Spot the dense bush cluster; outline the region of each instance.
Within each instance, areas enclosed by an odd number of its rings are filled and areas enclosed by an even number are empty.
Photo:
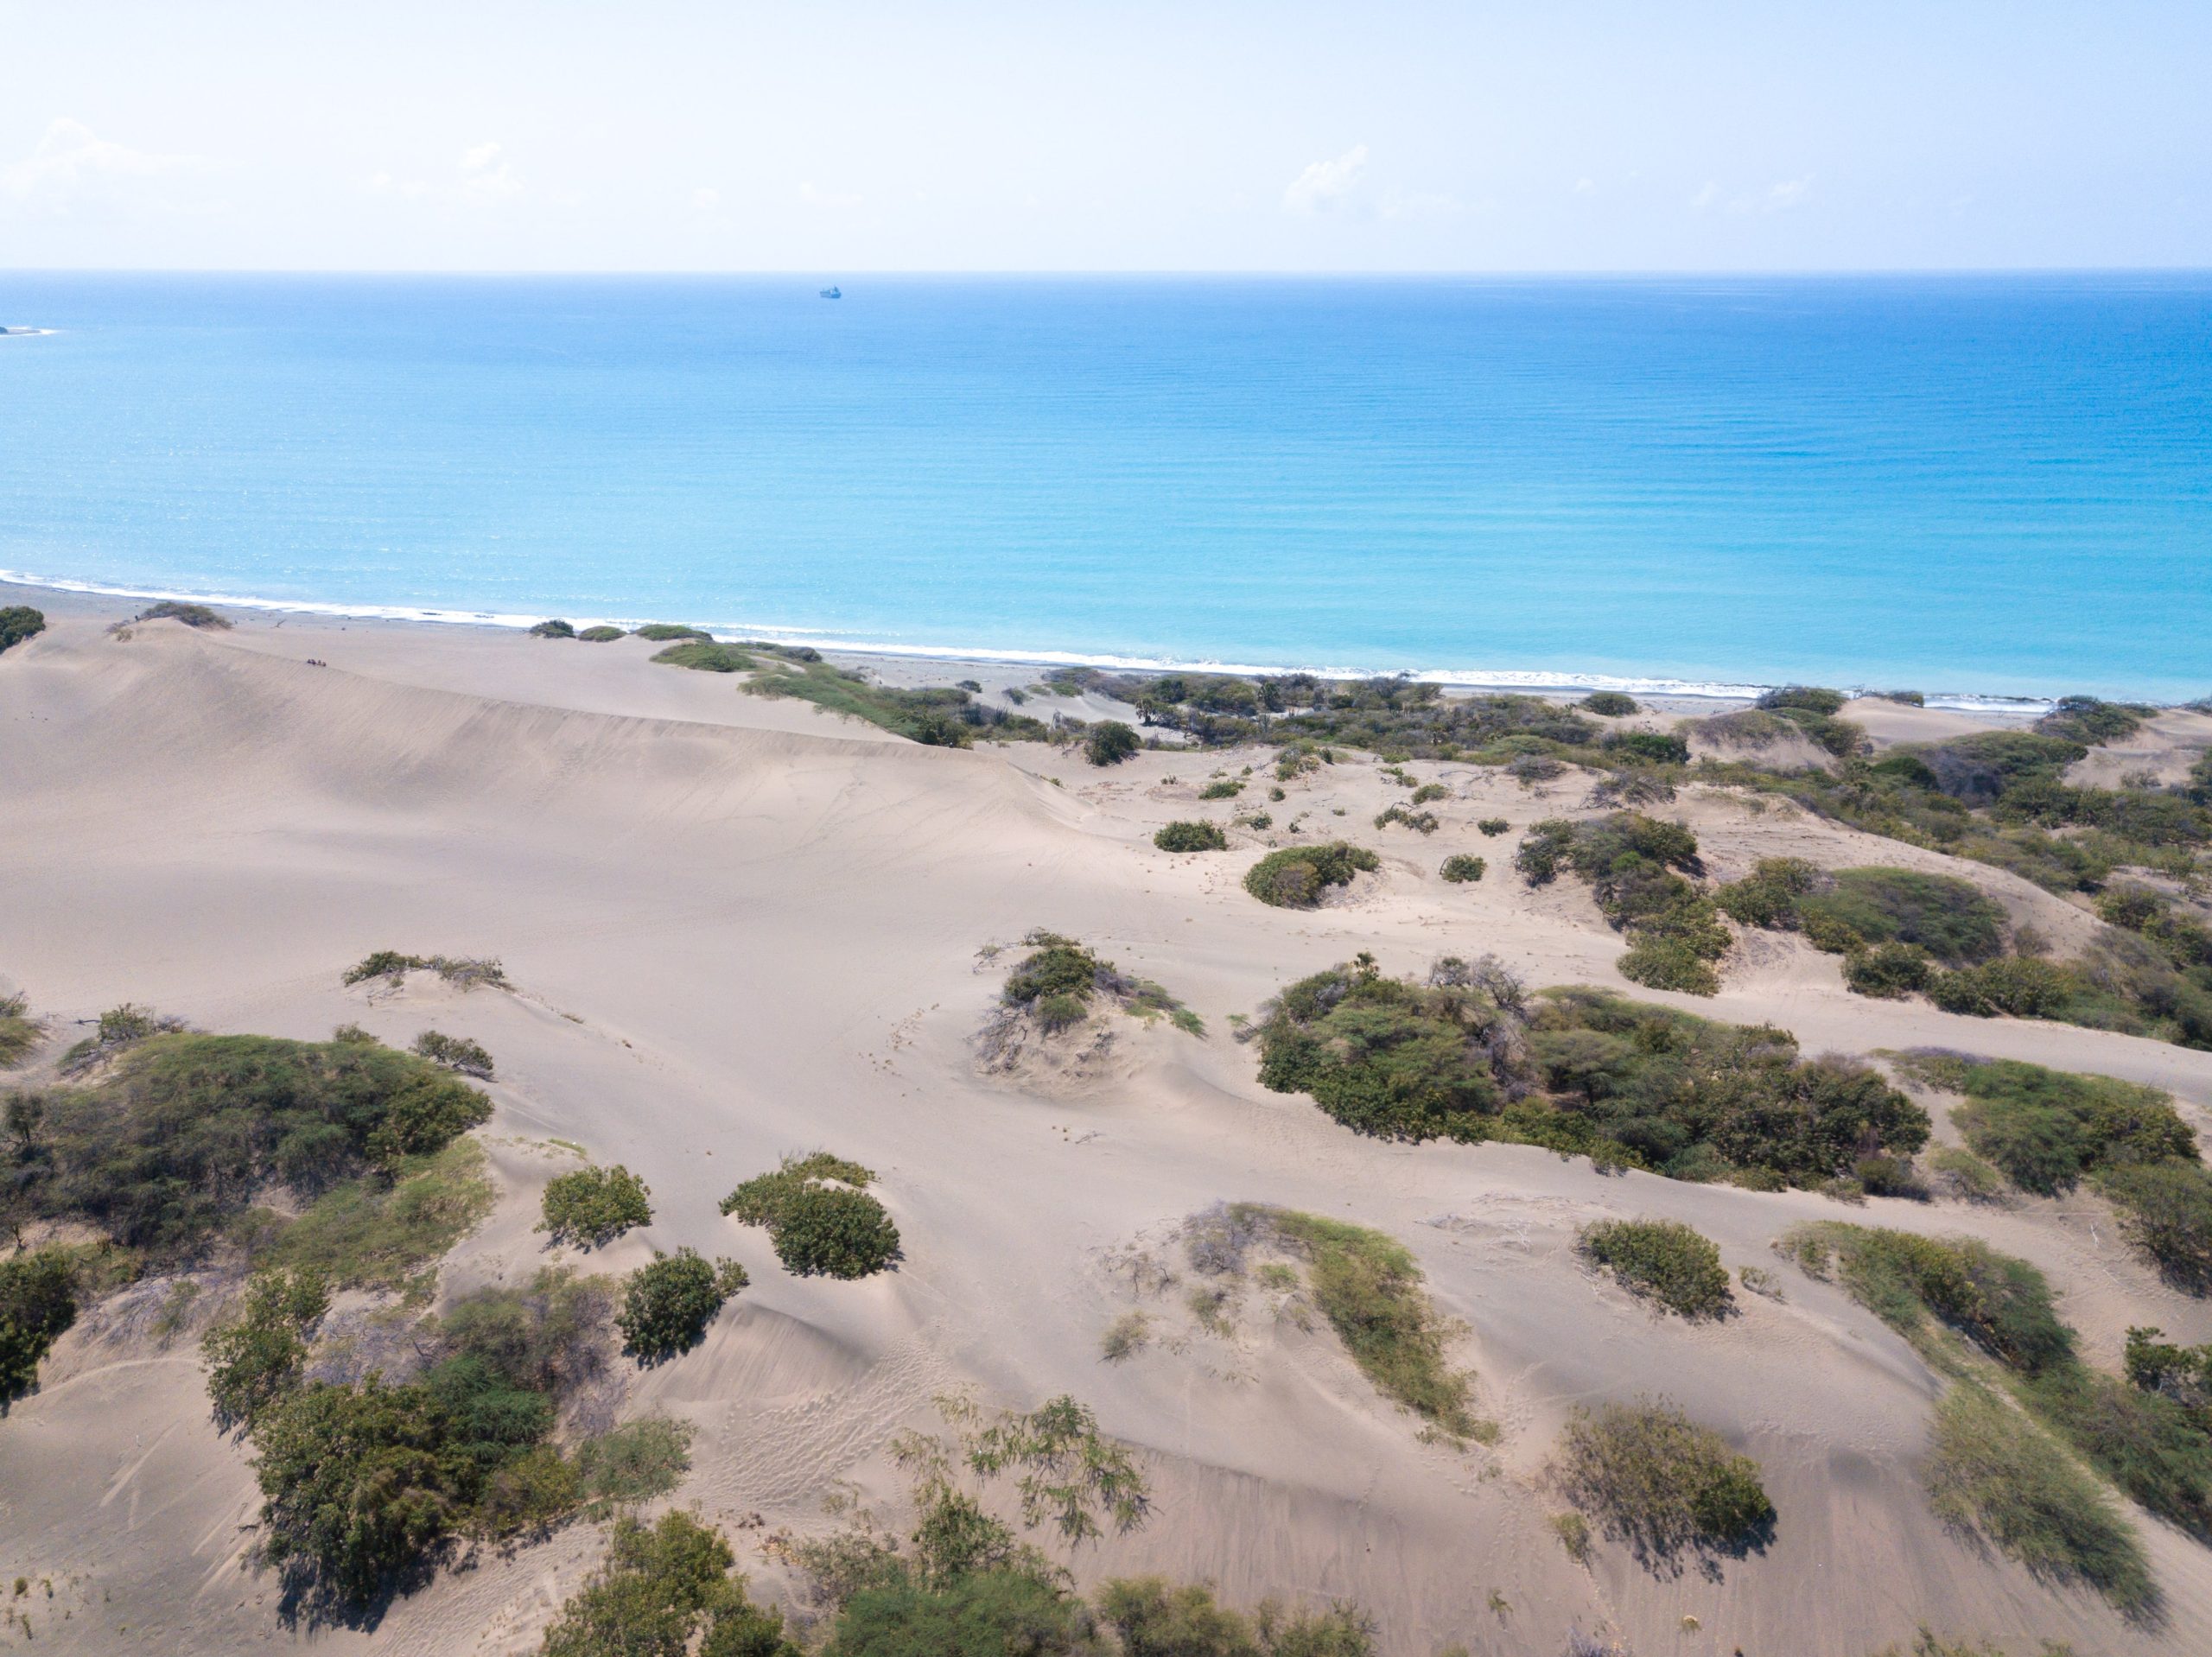
[[[2004,952],[2005,917],[2004,908],[1970,882],[1950,876],[1889,867],[1855,867],[1826,873],[1802,860],[1784,857],[1761,860],[1749,876],[1716,889],[1714,903],[1742,924],[1770,930],[1800,931],[1818,949],[1846,956],[1846,981],[1862,993],[1887,995],[1923,989],[1936,979],[1930,962],[1960,968],[1992,961]]]
[[[665,1361],[693,1348],[703,1338],[705,1329],[726,1301],[748,1285],[748,1274],[741,1264],[724,1259],[709,1263],[687,1247],[666,1255],[656,1251],[654,1261],[632,1273],[625,1285],[623,1304],[614,1320],[625,1339],[625,1349],[646,1364]]]
[[[8,1403],[35,1385],[39,1364],[55,1340],[73,1325],[78,1310],[75,1262],[67,1248],[49,1248],[18,1254],[0,1262],[0,1413]]]
[[[1228,842],[1224,833],[1217,824],[1205,821],[1177,821],[1166,824],[1155,834],[1153,843],[1160,849],[1173,853],[1196,853],[1226,849]]]
[[[1480,881],[1486,871],[1486,860],[1479,856],[1460,854],[1446,857],[1440,867],[1440,877],[1448,884],[1468,884]]]
[[[594,1573],[563,1607],[539,1647],[541,1657],[683,1657],[695,1649],[704,1657],[800,1657],[800,1648],[785,1636],[782,1616],[750,1600],[743,1575],[732,1575],[735,1557],[721,1533],[685,1511],[670,1511],[650,1526],[626,1514],[610,1530],[607,1553]]]
[[[1591,820],[1547,819],[1533,826],[1516,853],[1516,866],[1531,886],[1541,886],[1569,871],[1590,882],[1593,896],[1610,923],[1630,936],[1632,944],[1618,965],[1624,976],[1649,987],[1706,995],[1717,994],[1719,981],[1711,964],[1726,955],[1732,942],[1709,895],[1687,878],[1702,874],[1695,835],[1683,824],[1664,822],[1630,810]]]
[[[1085,733],[1083,745],[1085,759],[1094,766],[1105,767],[1119,764],[1133,757],[1141,749],[1141,740],[1135,730],[1124,723],[1115,721],[1104,721],[1091,726]]]
[[[572,624],[563,619],[551,619],[536,623],[528,630],[530,636],[541,638],[559,639],[574,639],[576,636],[576,631]]]
[[[2063,1072],[2018,1061],[1981,1059],[1950,1053],[1921,1052],[1900,1060],[1904,1073],[1966,1098],[1952,1116],[1972,1150],[2019,1190],[2044,1196],[2062,1194],[2085,1179],[2121,1209],[2126,1235],[2176,1286],[2195,1294],[2212,1293],[2212,1172],[2201,1161],[2194,1134],[2165,1094],[2157,1089],[2102,1076]]]
[[[1715,1244],[1689,1226],[1675,1221],[1607,1221],[1586,1225],[1578,1235],[1578,1251],[1586,1260],[1610,1272],[1626,1289],[1692,1321],[1724,1317],[1735,1308],[1729,1279]]]
[[[233,625],[227,618],[206,605],[179,600],[159,600],[131,618],[133,621],[173,619],[186,626],[204,630],[229,630]]]
[[[95,1083],[44,1093],[38,1131],[11,1147],[16,1200],[32,1216],[90,1224],[158,1265],[191,1260],[271,1183],[310,1198],[345,1181],[436,1152],[491,1114],[483,1095],[425,1060],[371,1043],[307,1043],[259,1037],[157,1033],[126,1048]]]
[[[569,1242],[588,1248],[604,1245],[628,1230],[651,1222],[650,1190],[644,1181],[620,1164],[607,1168],[589,1167],[556,1177],[548,1183],[542,1196],[542,1220],[537,1228],[548,1232],[555,1242]]]
[[[1585,696],[1579,705],[1586,712],[1605,717],[1623,717],[1633,715],[1641,711],[1640,706],[1631,696],[1617,691],[1598,690]]]
[[[1303,909],[1318,907],[1330,888],[1349,885],[1357,873],[1376,871],[1381,865],[1376,854],[1341,841],[1319,845],[1292,847],[1269,853],[1255,863],[1243,878],[1248,892],[1270,906]]]
[[[1588,989],[1548,991],[1533,999],[1496,962],[1440,962],[1426,983],[1383,977],[1364,959],[1294,983],[1264,1009],[1252,1032],[1261,1046],[1260,1080],[1274,1091],[1308,1093],[1325,1112],[1356,1131],[1394,1139],[1533,1143],[1687,1179],[1813,1186],[1840,1178],[1880,1183],[1928,1140],[1927,1115],[1871,1069],[1833,1056],[1801,1062],[1793,1038],[1775,1027],[1728,1025]]]
[[[1550,1470],[1555,1486],[1576,1506],[1586,1510],[1648,1564],[1671,1560],[1684,1553],[1737,1554],[1764,1546],[1777,1519],[1755,1461],[1733,1451],[1719,1435],[1689,1420],[1679,1409],[1661,1400],[1578,1411],[1563,1432]]]
[[[741,1184],[721,1203],[721,1211],[744,1223],[766,1227],[785,1268],[798,1275],[826,1275],[851,1280],[887,1269],[902,1256],[899,1232],[882,1204],[861,1189],[874,1181],[873,1171],[825,1152],[802,1158],[787,1158],[779,1169]]]
[[[42,632],[46,626],[46,619],[41,612],[29,606],[0,606],[0,654]]]

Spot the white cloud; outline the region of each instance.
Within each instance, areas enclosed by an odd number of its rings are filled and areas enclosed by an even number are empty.
[[[861,205],[863,199],[860,194],[823,191],[811,180],[800,183],[798,193],[800,199],[810,205],[842,208]]]
[[[1720,192],[1717,181],[1708,180],[1704,185],[1690,200],[1688,204],[1694,210],[1703,211],[1709,209],[1719,200]]]
[[[1594,180],[1587,176],[1584,176],[1578,179],[1573,187],[1573,193],[1577,194],[1589,194],[1594,193],[1597,187]]]
[[[721,193],[714,187],[702,187],[693,190],[692,203],[694,209],[702,213],[710,212],[719,206],[721,200]]]
[[[1776,181],[1763,190],[1757,190],[1723,199],[1723,194],[1716,181],[1708,181],[1688,204],[1694,210],[1703,212],[1719,206],[1727,214],[1738,216],[1774,213],[1796,208],[1807,199],[1813,183],[1810,176]]]
[[[1797,206],[1804,200],[1811,185],[1811,178],[1805,177],[1774,183],[1755,204],[1753,210],[1763,212],[1784,211]]]
[[[430,199],[461,202],[483,202],[512,198],[521,194],[523,187],[499,142],[487,142],[467,148],[458,156],[450,176],[433,180],[398,178],[389,171],[380,170],[365,181],[365,187],[373,194],[406,200]]]
[[[1406,191],[1394,187],[1382,195],[1378,206],[1379,214],[1385,219],[1418,218],[1455,214],[1464,210],[1463,205],[1457,198],[1443,194]]]
[[[61,117],[51,122],[30,157],[0,168],[0,196],[62,213],[77,202],[127,196],[145,199],[149,181],[207,170],[208,163],[199,156],[146,152],[99,137],[79,121]]]
[[[1366,144],[1359,143],[1334,160],[1310,162],[1283,192],[1283,206],[1287,211],[1308,213],[1330,208],[1341,200],[1353,189],[1367,163],[1370,153]]]

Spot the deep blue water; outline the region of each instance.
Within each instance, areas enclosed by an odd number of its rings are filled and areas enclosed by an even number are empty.
[[[2212,276],[1631,281],[847,278],[836,302],[803,278],[381,278],[91,276],[0,274],[0,322],[54,332],[0,340],[0,569],[118,588],[531,618],[672,619],[880,645],[1371,670],[1911,686],[1931,691],[2197,695],[2212,690]]]

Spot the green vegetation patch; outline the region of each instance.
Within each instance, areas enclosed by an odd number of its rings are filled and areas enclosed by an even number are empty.
[[[393,1178],[488,1119],[492,1108],[482,1094],[425,1060],[378,1045],[353,1042],[304,1043],[263,1037],[157,1033],[126,1049],[96,1083],[46,1093],[40,1131],[12,1149],[19,1200],[33,1216],[92,1224],[156,1264],[194,1257],[270,1182],[308,1197],[375,1170]]]
[[[1580,822],[1554,818],[1534,824],[1516,854],[1516,865],[1531,886],[1548,884],[1563,872],[1573,872],[1590,883],[1593,897],[1611,925],[1630,936],[1631,946],[1618,965],[1624,976],[1649,987],[1710,996],[1718,993],[1719,981],[1710,964],[1726,955],[1732,942],[1710,896],[1684,876],[1702,874],[1695,835],[1688,827],[1619,810],[1604,817]]]
[[[651,1223],[650,1190],[642,1178],[619,1164],[607,1168],[589,1167],[556,1177],[549,1182],[542,1196],[542,1221],[537,1228],[549,1233],[553,1241],[588,1248],[602,1246],[632,1228]]]
[[[410,1050],[417,1056],[453,1071],[483,1080],[493,1079],[495,1064],[486,1049],[471,1038],[452,1037],[434,1030],[426,1030],[419,1033]]]
[[[0,654],[44,631],[47,624],[43,613],[29,606],[0,606]]]
[[[1204,1036],[1204,1025],[1198,1016],[1159,983],[1130,976],[1074,939],[1039,929],[1027,935],[1023,943],[1033,951],[1011,973],[1000,999],[1006,1010],[1032,1013],[1047,1034],[1057,1033],[1084,1022],[1096,999],[1104,997],[1132,1016],[1148,1021],[1163,1016],[1188,1034]]]
[[[0,1068],[10,1068],[21,1063],[45,1033],[41,1024],[28,1016],[28,1000],[22,994],[0,996]]]
[[[1219,1603],[1210,1584],[1175,1584],[1157,1576],[1109,1580],[1095,1596],[1098,1616],[1114,1632],[1124,1657],[1370,1657],[1376,1647],[1376,1623],[1355,1604],[1339,1601],[1325,1608],[1287,1610],[1274,1602],[1264,1602],[1249,1614]]]
[[[2135,733],[2158,710],[2145,704],[2107,702],[2092,696],[2069,695],[2059,698],[2051,711],[2038,720],[2033,728],[2039,733],[2090,746],[2121,740]]]
[[[0,1262],[0,1409],[35,1386],[38,1366],[54,1342],[74,1324],[78,1309],[75,1261],[69,1250],[52,1247],[18,1254]]]
[[[1587,1260],[1609,1271],[1624,1288],[1691,1321],[1726,1317],[1735,1309],[1728,1273],[1713,1243],[1694,1228],[1677,1221],[1603,1221],[1585,1227],[1579,1235],[1578,1252]]]
[[[1378,1137],[1525,1142],[1685,1179],[1814,1186],[1874,1171],[1884,1159],[1914,1154],[1929,1136],[1926,1114],[1870,1068],[1834,1057],[1801,1062],[1793,1037],[1774,1027],[1729,1025],[1589,989],[1552,990],[1533,998],[1497,962],[1440,961],[1424,982],[1384,977],[1364,959],[1300,981],[1267,1006],[1255,1026],[1262,1083],[1276,1092],[1304,1092],[1344,1125]]]
[[[627,636],[624,628],[603,624],[588,627],[579,632],[576,636],[582,642],[613,642]]]
[[[686,1511],[671,1511],[649,1526],[628,1516],[618,1519],[609,1534],[607,1552],[597,1570],[563,1606],[539,1647],[540,1657],[682,1657],[696,1649],[704,1657],[799,1657],[799,1648],[785,1636],[781,1615],[751,1601],[743,1575],[732,1573],[735,1557],[720,1532]]]
[[[1357,873],[1378,870],[1381,860],[1375,853],[1341,841],[1314,846],[1291,847],[1271,852],[1255,863],[1243,878],[1246,890],[1261,902],[1277,907],[1307,909],[1318,907],[1330,888],[1348,886]]]
[[[759,666],[758,659],[746,650],[704,637],[689,638],[656,652],[650,660],[655,663],[693,670],[724,674],[754,671]]]
[[[1452,1438],[1490,1438],[1497,1429],[1474,1417],[1468,1402],[1469,1377],[1448,1366],[1444,1351],[1451,1327],[1436,1313],[1422,1288],[1423,1278],[1408,1249],[1382,1233],[1300,1212],[1263,1205],[1236,1205],[1231,1215],[1253,1225],[1306,1261],[1315,1302],[1359,1368],[1380,1391]]]
[[[1663,1401],[1641,1400],[1634,1405],[1607,1404],[1595,1412],[1579,1409],[1564,1430],[1550,1468],[1554,1484],[1569,1501],[1594,1517],[1648,1565],[1659,1567],[1687,1553],[1738,1555],[1765,1546],[1777,1515],[1764,1489],[1758,1462],[1732,1450],[1717,1432],[1691,1422],[1679,1409]]]
[[[879,684],[860,671],[833,667],[811,651],[779,650],[755,644],[746,647],[756,658],[757,673],[741,687],[749,695],[805,701],[828,712],[861,721],[925,746],[966,747],[979,737],[993,740],[1045,740],[1054,732],[1039,721],[980,702],[967,690],[957,687],[898,688]]]
[[[626,1349],[645,1364],[662,1362],[698,1345],[708,1325],[727,1300],[746,1287],[750,1279],[741,1265],[726,1259],[709,1263],[687,1246],[669,1255],[657,1252],[653,1262],[633,1272],[626,1284],[622,1305],[614,1320],[625,1339]]]
[[[1611,718],[1631,716],[1642,711],[1640,706],[1633,697],[1620,692],[1598,689],[1585,696],[1578,705],[1582,710],[1593,714]]]
[[[1094,766],[1105,767],[1120,764],[1135,756],[1142,745],[1135,730],[1122,721],[1109,720],[1090,727],[1084,739],[1083,746],[1085,759]],[[1210,794],[1202,794],[1202,797],[1217,797]]]
[[[496,1196],[480,1146],[466,1138],[454,1140],[442,1149],[330,1187],[294,1219],[282,1225],[259,1258],[274,1267],[296,1268],[336,1286],[404,1293],[411,1300],[426,1300],[435,1281],[429,1268],[490,1213]]]
[[[703,630],[684,625],[655,623],[648,624],[635,630],[635,636],[652,642],[661,643],[691,641],[713,642],[711,634]]]
[[[1159,849],[1173,853],[1198,853],[1226,849],[1228,842],[1224,832],[1217,824],[1205,821],[1176,821],[1165,825],[1154,835],[1154,843]]]
[[[132,618],[133,622],[169,619],[192,628],[204,630],[229,630],[233,624],[219,613],[202,604],[162,600],[149,606]]]
[[[745,1223],[766,1227],[785,1268],[798,1275],[823,1275],[854,1280],[889,1268],[902,1257],[898,1228],[880,1203],[861,1189],[875,1178],[865,1166],[821,1152],[804,1158],[786,1158],[779,1168],[741,1184],[721,1202],[721,1212]]]
[[[348,987],[381,977],[397,983],[410,971],[432,970],[444,981],[467,992],[480,987],[512,988],[499,959],[487,957],[456,957],[440,955],[420,955],[387,949],[375,951],[346,971],[341,981]]]
[[[534,638],[551,639],[574,639],[576,636],[576,631],[571,623],[564,619],[550,619],[533,625],[528,631],[530,635]]]
[[[1470,884],[1480,881],[1486,871],[1486,860],[1479,856],[1461,854],[1446,857],[1440,867],[1440,877],[1448,884]]]

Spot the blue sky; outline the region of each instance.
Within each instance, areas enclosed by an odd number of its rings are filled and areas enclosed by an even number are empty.
[[[262,3],[0,5],[0,267],[478,270],[1751,270],[2212,265],[2212,3]]]

